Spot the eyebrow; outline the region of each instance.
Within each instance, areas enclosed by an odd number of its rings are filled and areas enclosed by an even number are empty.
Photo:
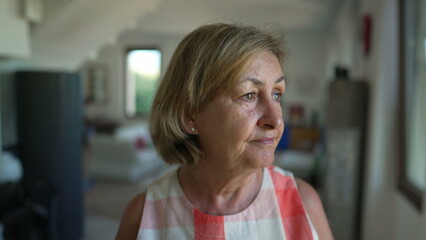
[[[242,81],[250,81],[252,82],[256,85],[263,85],[263,82],[260,80],[256,78],[248,78]],[[286,80],[287,79],[283,76],[279,78],[274,82],[277,83],[278,83]]]

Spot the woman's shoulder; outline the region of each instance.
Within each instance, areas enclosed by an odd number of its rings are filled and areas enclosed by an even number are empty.
[[[150,201],[153,201],[167,197],[171,197],[177,194],[175,193],[179,187],[178,179],[177,175],[178,169],[174,168],[169,171],[168,171],[148,185],[146,189],[146,199]]]
[[[296,177],[295,179],[300,196],[306,211],[311,221],[318,233],[319,239],[333,239],[332,235],[326,215],[323,206],[321,199],[316,190],[308,183]]]
[[[136,239],[141,221],[144,208],[146,201],[154,201],[160,198],[166,197],[170,189],[170,184],[175,184],[174,178],[176,177],[177,169],[172,169],[166,173],[162,176],[153,181],[147,188],[146,192],[141,193],[135,196],[128,204],[123,214],[117,234],[116,239],[120,240],[123,239]]]
[[[140,193],[134,197],[128,204],[122,216],[119,228],[117,232],[116,239],[117,240],[136,239],[143,211],[145,201],[146,193]]]
[[[296,188],[304,205],[315,206],[321,205],[321,201],[319,196],[314,188],[310,184],[305,181],[294,176],[292,172],[288,171],[276,166],[271,166],[267,168],[274,182],[275,187],[279,189]]]
[[[274,184],[279,185],[278,188],[296,188],[302,202],[305,210],[318,234],[319,239],[333,239],[332,235],[325,212],[321,201],[320,197],[317,192],[310,184],[305,181],[294,176],[292,172],[282,169],[276,166],[272,166],[268,168],[273,176]]]
[[[295,176],[295,181],[301,198],[306,208],[310,208],[315,209],[318,207],[322,206],[321,200],[317,192],[310,184],[303,180],[296,177]]]

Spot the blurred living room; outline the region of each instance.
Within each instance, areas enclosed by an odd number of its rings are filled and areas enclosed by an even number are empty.
[[[149,183],[178,166],[166,164],[155,150],[148,128],[150,108],[156,89],[179,42],[191,31],[204,24],[222,22],[252,25],[282,34],[287,54],[283,66],[287,87],[281,102],[285,127],[284,133],[276,151],[274,164],[288,170],[311,184],[320,194],[335,240],[375,240],[379,239],[414,240],[426,239],[426,94],[426,0],[217,0],[0,0],[0,239],[114,239],[124,208],[132,197],[145,190]]]

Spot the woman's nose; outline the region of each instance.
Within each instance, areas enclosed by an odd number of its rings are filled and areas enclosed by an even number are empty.
[[[282,111],[280,103],[275,101],[271,99],[265,99],[260,105],[260,117],[258,121],[258,125],[263,128],[274,129],[280,127],[283,123],[282,115]]]

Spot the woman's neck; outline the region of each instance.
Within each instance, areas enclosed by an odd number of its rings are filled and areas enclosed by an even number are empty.
[[[195,168],[184,167],[179,170],[179,178],[182,189],[189,201],[198,209],[211,215],[228,215],[237,213],[247,208],[253,202],[260,190],[263,177],[263,173],[262,169],[254,169],[243,172],[230,169],[217,169],[203,165]]]

